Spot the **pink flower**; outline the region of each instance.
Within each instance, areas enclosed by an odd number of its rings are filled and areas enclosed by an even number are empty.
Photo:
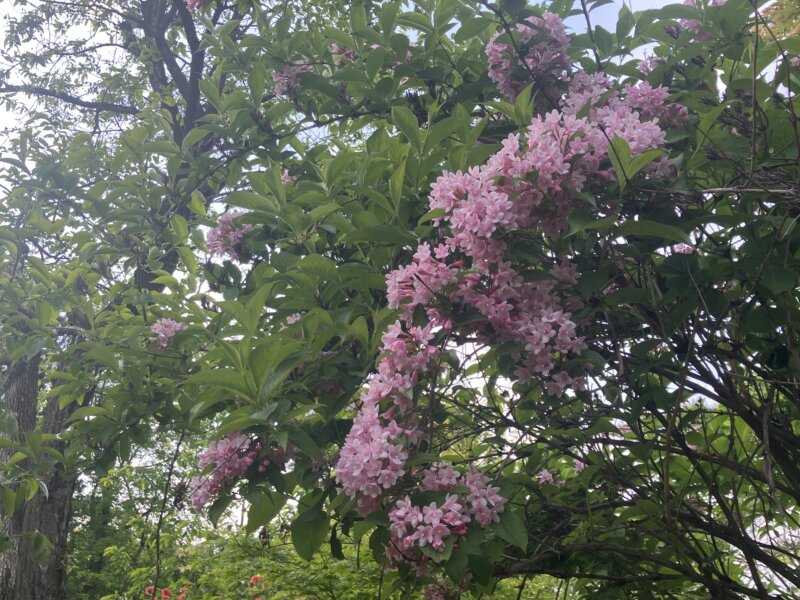
[[[555,484],[555,480],[553,475],[554,474],[547,470],[548,469],[544,469],[537,474],[537,477],[540,485],[551,484],[551,485]]]
[[[193,490],[191,496],[192,504],[196,510],[200,510],[218,493],[222,486],[234,483],[240,478],[255,461],[258,455],[260,447],[260,443],[255,443],[246,435],[239,433],[232,433],[210,444],[208,448],[199,457],[198,465],[201,469],[212,467],[211,471],[206,475],[193,477],[188,486]]]
[[[283,169],[281,175],[281,182],[285,184],[289,184],[294,182],[295,181],[295,177],[294,177],[289,173],[288,169]]]
[[[638,70],[644,75],[648,75],[656,68],[660,65],[664,63],[664,61],[662,58],[654,56],[646,56],[643,60],[638,63]]]
[[[250,224],[238,225],[234,220],[243,215],[243,211],[233,211],[226,213],[219,217],[217,227],[208,232],[207,239],[207,245],[209,252],[213,255],[228,255],[234,260],[238,259],[238,249],[243,239],[254,227]]]
[[[800,57],[793,57],[789,59],[789,63],[792,68],[796,69],[800,69]]]
[[[193,10],[197,9],[202,6],[204,0],[187,0],[186,4],[189,10]]]
[[[180,323],[168,318],[162,318],[152,325],[150,329],[151,333],[156,336],[155,340],[156,350],[164,350],[169,344],[172,339],[179,331],[183,330],[188,326],[184,323]]]
[[[532,81],[549,96],[555,95],[555,83],[566,78],[570,65],[568,54],[569,40],[565,32],[563,22],[556,14],[545,12],[541,19],[537,17],[528,17],[524,22],[517,25],[519,37],[518,47],[525,49],[525,55],[521,58],[513,45],[495,41],[501,34],[495,34],[485,49],[489,61],[489,76],[497,85],[499,91],[506,96],[513,99]],[[528,73],[524,79],[517,79],[514,71],[519,69]]]

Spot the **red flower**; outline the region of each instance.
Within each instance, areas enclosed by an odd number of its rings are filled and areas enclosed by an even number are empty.
[[[152,597],[155,589],[153,585],[149,585],[151,586],[146,587],[145,592],[148,596]]]
[[[172,595],[171,591],[167,588],[163,588],[161,591],[161,595],[162,599],[170,598]]]
[[[250,579],[251,583],[256,583],[261,579],[260,575],[252,575]]]

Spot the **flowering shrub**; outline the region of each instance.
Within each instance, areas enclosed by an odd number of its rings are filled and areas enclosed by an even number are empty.
[[[570,390],[586,390],[585,368],[576,365],[569,371],[566,366],[587,347],[570,313],[582,303],[568,292],[577,281],[577,271],[566,256],[556,256],[542,278],[527,282],[505,257],[515,231],[523,230],[552,238],[560,238],[583,191],[598,190],[615,177],[608,153],[611,139],[621,138],[634,156],[664,145],[664,127],[686,116],[685,109],[666,105],[667,91],[645,83],[618,88],[607,76],[579,71],[567,78],[567,40],[560,18],[547,12],[542,20],[518,27],[528,48],[529,78],[540,84],[558,68],[569,85],[558,110],[534,117],[524,137],[511,133],[484,165],[462,172],[445,172],[432,186],[428,202],[443,243],[433,248],[427,243],[420,244],[410,263],[387,275],[388,306],[399,310],[402,318],[383,335],[382,359],[361,400],[359,411],[336,466],[336,479],[350,496],[357,498],[362,515],[388,505],[391,537],[386,551],[394,563],[411,563],[419,573],[429,557],[420,552],[432,547],[436,559],[465,532],[470,521],[483,528],[497,522],[507,502],[474,466],[464,475],[443,462],[426,469],[409,469],[406,464],[423,443],[431,443],[419,425],[427,418],[415,403],[417,385],[436,375],[443,336],[472,334],[481,344],[514,343],[518,349],[517,379],[542,378],[544,392],[558,398]],[[489,48],[490,74],[504,93],[514,95],[526,81],[513,82],[503,46],[493,41]],[[416,506],[408,493],[416,489],[446,492],[445,500]],[[653,177],[668,177],[671,173],[668,161],[649,167]],[[476,314],[465,328],[457,326],[458,310]],[[542,469],[538,477],[540,484],[555,484],[554,474]],[[428,323],[423,327],[414,325],[421,309]],[[453,492],[463,485],[468,490],[464,496]]]
[[[416,586],[434,598],[494,593],[496,581],[552,573],[571,582],[574,597],[767,596],[800,587],[800,566],[790,543],[765,530],[794,532],[800,479],[796,422],[799,350],[797,214],[796,42],[775,36],[773,11],[743,0],[707,1],[640,11],[624,5],[612,31],[591,22],[601,0],[581,2],[582,17],[569,34],[561,20],[571,12],[563,2],[540,9],[517,3],[437,2],[274,5],[214,3],[192,20],[182,4],[156,3],[135,27],[103,30],[130,51],[132,68],[118,71],[155,88],[84,101],[81,94],[47,96],[47,103],[74,97],[123,134],[84,143],[84,135],[57,145],[62,157],[26,131],[11,145],[20,155],[2,163],[14,179],[0,233],[4,378],[28,382],[14,373],[59,373],[31,387],[33,413],[0,424],[19,460],[6,468],[14,484],[0,484],[6,512],[18,509],[17,482],[36,490],[37,436],[19,436],[15,424],[39,422],[40,391],[68,416],[69,439],[87,443],[40,453],[55,464],[65,452],[110,452],[128,462],[133,447],[152,444],[152,424],[178,432],[222,431],[195,460],[203,471],[188,486],[174,483],[186,457],[175,457],[157,506],[178,512],[186,494],[216,522],[234,496],[244,502],[245,534],[264,531],[279,516],[299,556],[309,560],[325,546],[339,560],[350,543],[388,565],[384,591]],[[133,343],[156,304],[164,314],[189,315],[198,328],[177,357],[144,352]],[[207,237],[210,260],[198,264],[203,222],[222,205],[249,211],[225,213]],[[247,584],[256,566],[238,571],[218,597],[262,593]],[[154,560],[165,567],[168,535],[150,535]],[[172,343],[174,331],[152,331],[156,346]],[[33,465],[28,480],[16,477],[24,462]],[[48,14],[18,22],[48,23]],[[61,255],[69,261],[46,275]],[[32,172],[33,155],[46,167]]]

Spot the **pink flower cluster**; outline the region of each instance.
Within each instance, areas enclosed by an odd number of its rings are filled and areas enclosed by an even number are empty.
[[[639,62],[637,67],[640,73],[644,75],[648,75],[659,66],[665,63],[664,59],[662,58],[650,55],[651,56],[645,56],[643,60]]]
[[[430,584],[423,589],[423,596],[424,600],[448,600],[450,597],[449,591],[447,587],[441,584]]]
[[[201,469],[211,466],[214,468],[206,475],[193,477],[190,481],[189,486],[192,491],[191,498],[193,506],[198,510],[202,509],[219,491],[222,486],[236,482],[256,460],[260,446],[249,437],[241,433],[229,434],[218,441],[212,442],[206,450],[200,455],[198,464]]]
[[[300,82],[299,75],[309,70],[309,65],[302,64],[286,64],[272,73],[273,83],[273,91],[276,96],[290,96],[298,90]]]
[[[261,442],[241,433],[226,434],[220,441],[212,442],[200,456],[198,464],[201,469],[212,467],[208,474],[194,477],[190,480],[191,500],[195,510],[201,510],[223,487],[235,484],[253,464],[257,463],[257,469],[259,473],[265,472],[269,464],[273,464],[282,470],[288,457],[288,450],[274,444],[265,448]]]
[[[446,172],[431,186],[429,209],[441,211],[435,222],[440,245],[420,244],[410,262],[387,275],[387,304],[399,312],[399,319],[383,336],[382,358],[362,397],[358,414],[342,448],[336,470],[337,480],[348,495],[358,499],[362,514],[387,506],[389,512],[391,545],[386,552],[393,561],[425,565],[424,547],[440,550],[466,532],[468,525],[486,527],[498,521],[506,502],[486,476],[473,468],[464,475],[445,462],[412,469],[407,465],[423,437],[417,424],[425,403],[415,403],[425,376],[437,377],[440,349],[435,340],[452,332],[470,337],[476,345],[485,347],[509,342],[515,345],[516,377],[523,380],[538,378],[545,392],[556,397],[586,386],[585,376],[567,371],[564,364],[586,348],[572,314],[581,303],[570,290],[578,281],[577,269],[568,258],[544,249],[538,277],[526,278],[507,260],[508,244],[520,229],[527,235],[558,238],[581,194],[602,190],[614,177],[608,154],[609,142],[616,135],[626,141],[634,155],[663,145],[665,136],[661,125],[682,115],[665,104],[666,91],[645,83],[618,89],[607,77],[579,72],[572,78],[558,110],[534,118],[524,135],[510,134],[484,165],[462,172]],[[542,20],[530,20],[519,29],[533,73],[554,78],[554,67],[567,70],[567,40],[557,16],[545,14]],[[515,59],[495,41],[490,56],[498,86],[507,93],[522,89],[500,72],[509,73]],[[417,506],[414,494],[419,491],[445,492],[444,502]],[[541,483],[554,483],[554,476],[546,470],[538,474]],[[428,318],[426,327],[413,325],[422,313]],[[650,176],[659,165],[650,165]]]
[[[495,34],[486,48],[486,53],[489,60],[489,76],[497,85],[499,91],[512,100],[532,81],[536,82],[537,90],[541,90],[549,96],[553,96],[556,90],[555,81],[567,79],[570,63],[567,52],[569,43],[562,20],[556,14],[545,12],[541,18],[531,16],[524,22],[517,25],[518,41],[515,45],[496,41],[500,34]]]
[[[455,543],[457,537],[467,533],[467,524],[474,521],[484,528],[499,521],[499,515],[503,512],[506,501],[499,493],[499,488],[487,484],[488,478],[472,467],[465,476],[446,463],[438,463],[424,470],[422,489],[451,492],[440,505],[434,502],[422,507],[414,505],[409,496],[397,501],[389,513],[391,544],[387,552],[389,557],[397,563],[405,561],[425,562],[425,557],[418,550],[427,546],[442,552],[449,538]],[[466,494],[458,494],[456,488],[466,488]]]
[[[180,323],[168,318],[162,318],[157,321],[151,326],[150,331],[155,337],[155,345],[157,350],[162,350],[166,348],[177,333],[183,330],[188,326],[184,323]]]
[[[384,355],[362,398],[362,406],[347,437],[336,467],[337,479],[347,494],[354,497],[358,494],[375,500],[394,486],[405,472],[405,464],[408,458],[407,446],[416,444],[420,437],[411,408],[411,395],[420,373],[428,368],[430,362],[437,354],[436,348],[429,343],[432,336],[430,328],[411,328],[409,333],[404,332],[399,323],[394,323],[382,337]]]
[[[238,225],[234,220],[243,215],[243,211],[232,211],[226,213],[219,217],[217,227],[208,232],[207,239],[207,246],[210,253],[220,255],[229,255],[233,260],[237,260],[239,256],[238,249],[243,239],[253,228],[251,224]]]

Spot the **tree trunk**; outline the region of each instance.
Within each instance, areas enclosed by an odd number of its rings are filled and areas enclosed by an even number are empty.
[[[76,483],[76,474],[59,470],[46,483],[48,494],[38,493],[34,498],[17,509],[13,515],[3,514],[2,531],[11,538],[11,548],[0,555],[0,600],[62,600],[66,598],[66,560],[67,534],[70,522],[72,494]],[[17,419],[21,435],[34,430],[36,425],[41,355],[33,358],[16,362],[8,369],[2,390],[2,399],[6,412]],[[75,404],[60,410],[57,396],[49,399],[43,415],[43,431],[56,432],[61,430],[65,421],[74,410]],[[38,532],[47,538],[53,546],[43,563],[36,562],[33,541],[23,535]],[[63,452],[63,442],[55,444],[57,450]],[[8,457],[0,455],[0,460]]]

